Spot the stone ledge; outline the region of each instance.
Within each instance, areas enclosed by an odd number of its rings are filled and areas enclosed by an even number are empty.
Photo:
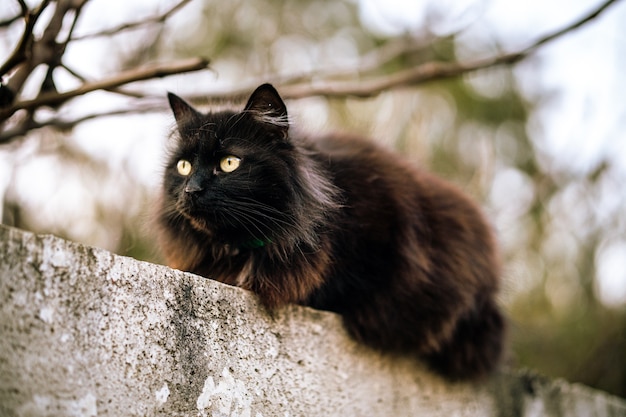
[[[0,225],[0,416],[266,416],[529,416],[626,416],[626,401],[586,387],[523,373],[502,373],[483,384],[451,384],[430,373],[414,361],[380,355],[352,342],[345,334],[337,315],[294,306],[269,316],[250,293],[200,277],[48,236],[40,236]]]

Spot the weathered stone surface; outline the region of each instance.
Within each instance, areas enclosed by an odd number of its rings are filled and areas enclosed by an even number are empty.
[[[293,306],[269,316],[250,293],[186,273],[116,255],[50,236],[40,236],[0,226],[0,416],[282,416],[615,416],[626,415],[626,401],[585,387],[523,374],[500,374],[483,384],[450,384],[426,371],[416,361],[379,355],[352,342],[345,334],[336,315]]]

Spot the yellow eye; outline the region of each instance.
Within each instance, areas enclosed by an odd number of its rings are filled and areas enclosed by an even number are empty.
[[[191,173],[192,167],[191,163],[189,161],[185,160],[179,160],[177,164],[177,170],[179,174],[183,176],[187,176]]]
[[[221,159],[220,164],[220,169],[224,172],[229,173],[235,171],[240,165],[241,159],[235,156],[231,155],[230,155]]]

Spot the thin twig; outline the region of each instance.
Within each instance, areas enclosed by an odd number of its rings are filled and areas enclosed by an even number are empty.
[[[165,12],[159,15],[146,19],[120,25],[116,27],[93,33],[77,36],[72,38],[73,41],[76,41],[88,39],[96,37],[109,36],[117,34],[124,31],[134,29],[146,25],[156,23],[162,23],[192,0],[181,0],[176,4]]]
[[[75,7],[75,13],[73,17],[72,23],[67,35],[66,39],[63,43],[65,48],[72,39],[72,35],[76,27],[82,9],[87,2],[89,0],[83,0],[76,6]]]
[[[65,64],[61,63],[60,67],[64,69],[71,75],[83,83],[85,83],[88,81],[86,77],[82,76],[81,74],[69,67]]]
[[[18,20],[22,19],[24,17],[20,14],[14,16],[1,21],[0,22],[0,28],[3,28],[8,27]]]
[[[373,97],[384,91],[400,87],[414,86],[429,82],[451,78],[475,71],[506,64],[516,63],[525,57],[527,53],[512,53],[489,59],[468,63],[429,62],[416,67],[390,74],[372,77],[363,81],[332,81],[324,83],[286,86],[281,89],[283,97],[291,99],[296,99],[313,96],[338,97],[344,97],[349,96],[363,98]]]
[[[64,42],[56,42],[56,36],[54,41],[49,41],[45,44],[47,48],[52,50],[50,57],[46,62],[48,65],[47,73],[42,83],[38,96],[45,94],[52,91],[58,94],[54,81],[53,75],[56,68],[63,65],[62,60],[74,29],[78,21],[81,11],[87,0],[82,0],[81,2],[76,2],[72,5],[73,9],[69,7],[62,11],[61,25],[62,25],[65,15],[72,10],[74,11],[71,26]],[[58,35],[58,34],[62,26],[56,25],[59,26],[51,30]],[[50,24],[46,30],[47,32],[54,25]]]
[[[609,7],[620,0],[608,0],[595,9],[583,18],[577,21],[541,38],[523,51],[521,53],[530,52],[547,43],[586,24],[597,17]]]
[[[22,18],[26,18],[29,12],[28,6],[26,4],[24,0],[17,0],[21,10],[21,14],[15,15],[14,17],[10,18],[7,19],[0,22],[0,27],[8,27],[14,22]]]
[[[102,80],[84,84],[77,88],[63,93],[46,93],[32,100],[28,100],[17,102],[5,109],[0,110],[0,120],[5,120],[18,110],[23,109],[30,110],[42,106],[58,105],[72,98],[91,92],[98,90],[109,90],[133,82],[162,77],[205,69],[209,66],[209,61],[202,58],[193,58],[180,61],[163,64],[157,64],[142,68],[138,68],[123,72],[113,77]]]
[[[466,63],[429,62],[415,67],[391,74],[386,74],[370,77],[364,80],[349,81],[343,80],[331,80],[336,77],[329,74],[328,81],[311,84],[310,82],[281,86],[281,94],[284,98],[295,99],[314,96],[337,97],[345,97],[349,96],[362,98],[373,97],[384,91],[400,87],[414,86],[433,81],[446,79],[472,72],[497,66],[514,64],[525,58],[542,46],[582,26],[597,17],[610,6],[619,0],[607,0],[591,12],[575,22],[542,37],[521,51]],[[204,95],[207,100],[237,99],[246,94],[244,89],[238,88],[237,90],[224,94]],[[345,75],[345,70],[340,70],[338,76]],[[280,86],[280,80],[276,83]]]
[[[334,73],[325,73],[328,81],[319,83],[301,82],[304,74],[274,80],[281,88],[281,94],[286,98],[296,99],[313,96],[340,97],[371,97],[390,89],[406,86],[413,86],[429,82],[453,77],[479,70],[501,65],[509,65],[519,62],[542,46],[582,26],[595,18],[618,0],[608,0],[583,18],[567,26],[546,35],[520,51],[467,63],[431,62],[391,74],[371,76],[361,81],[338,80],[337,78],[344,77],[348,69],[341,69]],[[16,103],[8,109],[0,110],[0,120],[5,120],[18,109],[26,109],[31,111],[42,105],[59,104],[79,95],[98,90],[111,90],[131,82],[202,69],[208,67],[208,62],[201,59],[127,71],[109,79],[85,84],[77,89],[64,93],[45,94],[35,99]],[[238,89],[222,93],[196,95],[195,99],[212,100],[234,99],[244,97],[252,87],[241,85]],[[364,70],[373,72],[377,71],[385,63],[375,59],[378,63],[370,61]],[[409,45],[407,52],[399,51],[383,56],[385,62],[404,53],[411,53],[416,49]],[[11,133],[12,137],[24,134],[29,130],[22,129],[22,133]],[[73,126],[83,120],[82,118],[71,122]],[[92,114],[87,119],[97,118],[99,114]],[[176,7],[181,7],[187,1],[180,1]],[[57,121],[46,125],[54,126],[61,123]],[[10,132],[5,132],[2,137],[6,137]],[[30,120],[31,125],[37,122]],[[364,73],[355,69],[356,73]]]
[[[17,0],[19,4],[22,11],[22,15],[25,17],[29,10],[27,5],[24,0]]]
[[[147,96],[146,94],[141,92],[129,91],[125,89],[123,90],[119,88],[113,88],[105,91],[114,92],[126,96],[136,98],[143,98]],[[88,83],[89,81],[88,79],[80,74],[76,71],[66,65],[62,63],[61,66],[64,69],[70,74],[84,84]]]
[[[25,25],[23,33],[17,45],[11,54],[0,67],[0,77],[2,77],[13,69],[27,59],[27,51],[28,47],[32,41],[33,35],[32,31],[38,19],[41,15],[43,11],[49,4],[49,0],[44,0],[37,8],[31,11],[23,9]],[[20,4],[23,8],[26,6],[24,2],[20,0]]]
[[[0,145],[10,142],[16,138],[25,135],[31,131],[47,127],[50,127],[61,130],[69,130],[84,122],[98,118],[134,114],[150,113],[163,110],[166,108],[165,104],[157,104],[159,105],[139,106],[135,106],[131,108],[118,109],[105,112],[101,112],[93,113],[81,116],[75,119],[68,120],[60,118],[54,118],[41,122],[36,121],[31,118],[25,120],[16,126],[0,133]]]

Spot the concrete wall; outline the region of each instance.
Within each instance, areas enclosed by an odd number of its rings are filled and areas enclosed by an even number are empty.
[[[336,315],[293,306],[271,316],[264,312],[250,293],[189,274],[124,257],[49,236],[40,236],[0,226],[0,416],[243,416],[248,417],[293,416],[613,416],[626,415],[626,401],[577,385],[549,380],[525,373],[503,373],[480,385],[447,383],[411,360],[382,356],[353,343],[345,334]]]

